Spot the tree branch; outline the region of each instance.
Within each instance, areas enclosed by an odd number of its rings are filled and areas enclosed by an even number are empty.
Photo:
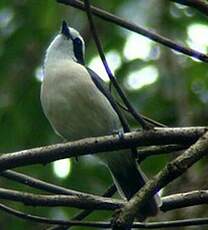
[[[77,220],[82,220],[89,215],[95,210],[93,209],[89,209],[81,211],[78,213],[71,219],[72,221]],[[104,194],[101,196],[106,197],[112,197],[115,193],[117,190],[115,186],[116,185],[112,185],[112,186],[108,188]],[[67,226],[53,226],[53,227],[49,229],[51,230],[63,230],[68,229],[74,225],[72,225],[69,223]]]
[[[0,199],[12,201],[21,202],[26,205],[35,206],[54,207],[59,206],[80,208],[83,209],[89,209],[85,212],[92,210],[114,210],[120,208],[129,204],[125,201],[117,199],[107,198],[107,196],[111,196],[115,191],[115,188],[111,187],[103,197],[95,195],[84,193],[80,195],[48,195],[36,194],[8,189],[0,188]],[[202,204],[206,204],[208,201],[208,190],[200,190],[198,191],[193,191],[186,193],[182,193],[171,195],[161,198],[163,203],[160,209],[165,212],[170,210]],[[77,215],[71,219],[73,220],[80,220],[85,217],[82,211],[82,214]]]
[[[82,209],[111,210],[113,210],[122,206],[123,206],[124,202],[117,199],[107,198],[89,194],[77,195],[38,195],[31,193],[25,192],[21,192],[14,190],[0,188],[0,199],[2,199],[20,202],[24,203],[25,205],[36,206],[54,207],[58,206],[71,207]]]
[[[198,190],[196,191],[190,191],[190,192],[174,194],[166,196],[161,198],[162,200],[162,205],[160,208],[161,211],[166,212],[172,210],[176,210],[174,209],[189,207],[208,203],[208,190]]]
[[[170,0],[170,1],[178,3],[184,5],[189,6],[196,9],[207,16],[208,16],[208,3],[206,1],[198,0]]]
[[[112,22],[124,28],[142,35],[152,40],[172,49],[176,51],[195,58],[204,62],[208,62],[208,57],[207,55],[192,49],[188,48],[185,47],[163,36],[159,35],[156,33],[143,28],[137,25],[112,14],[104,10],[92,6],[91,9],[93,14],[107,21]],[[78,0],[57,0],[57,2],[64,4],[73,6],[74,7],[85,11],[85,8],[83,2]]]
[[[96,28],[94,23],[93,18],[91,13],[90,4],[88,0],[85,0],[84,2],[86,7],[86,11],[89,23],[94,40],[101,59],[107,73],[112,83],[122,100],[124,104],[132,115],[138,122],[142,127],[142,128],[147,130],[148,129],[152,128],[152,125],[151,125],[143,119],[143,118],[134,108],[129,101],[125,93],[119,85],[110,68],[105,57],[103,49],[101,43],[97,34]]]
[[[59,230],[60,228],[64,229],[65,226],[81,226],[95,228],[102,228],[106,229],[111,227],[111,222],[89,221],[62,220],[56,219],[52,219],[44,217],[42,217],[21,212],[2,204],[0,204],[0,209],[11,215],[25,220],[29,220],[34,222],[50,224],[50,225],[59,224]],[[148,223],[144,223],[134,222],[132,226],[133,228],[152,229],[160,229],[166,227],[166,228],[190,226],[195,226],[200,225],[200,226],[208,224],[208,218],[197,218],[195,219],[189,219],[172,221],[156,222]],[[55,229],[53,226],[50,230]]]
[[[65,143],[31,149],[12,153],[4,154],[0,156],[0,172],[1,172],[7,169],[34,164],[45,164],[56,160],[89,154],[94,154],[100,152],[106,152],[117,150],[132,148],[140,146],[161,145],[176,144],[189,145],[193,143],[202,135],[206,132],[207,128],[205,127],[190,127],[188,128],[154,128],[154,130],[127,133],[121,138],[117,135],[113,135],[101,137],[93,138],[88,138],[72,142]],[[120,154],[115,151],[110,154]]]
[[[34,188],[46,191],[46,192],[58,194],[73,195],[83,195],[84,193],[69,189],[53,184],[37,179],[27,175],[10,170],[6,170],[6,171],[0,173],[0,176],[4,177],[11,180],[24,184],[33,188]]]
[[[192,191],[192,192],[176,194],[168,196],[162,198],[163,204],[160,208],[161,211],[167,211],[175,209],[207,203],[208,199],[208,191],[204,190],[198,191]],[[1,173],[1,177],[2,176],[8,179],[13,180],[26,185],[52,193],[64,194],[75,195],[80,195],[84,196],[87,194],[68,189],[39,180],[23,174],[15,172],[11,170],[6,171]],[[71,220],[82,220],[92,212],[95,210],[89,209],[80,212],[74,216]],[[112,186],[107,189],[107,191],[101,196],[106,197],[111,197],[116,191],[116,186]],[[52,220],[47,218],[45,223],[52,223],[57,224],[60,222],[56,221],[49,222]],[[64,229],[64,226],[55,226],[49,229],[60,229],[60,228]],[[71,225],[65,226],[65,230],[75,225]],[[67,224],[71,224],[65,221],[60,223],[62,225]],[[170,149],[175,146],[167,146],[167,148],[170,147]],[[153,150],[158,147],[154,146]],[[26,215],[30,217],[30,215],[24,214]],[[41,218],[39,222],[42,222]],[[139,152],[141,153],[141,149]],[[1,203],[0,206],[1,209]]]
[[[146,147],[142,147],[138,149],[138,161],[139,163],[143,161],[147,158],[151,156],[154,156],[164,154],[171,153],[183,150],[188,148],[191,145],[185,145],[171,144],[169,145],[154,146]]]
[[[145,205],[145,202],[149,199],[154,195],[162,188],[181,175],[190,167],[199,160],[207,153],[208,149],[208,132],[206,132],[201,138],[180,156],[168,164],[167,164],[165,168],[158,173],[154,180],[149,180],[133,197],[121,210],[117,217],[114,220],[113,225],[113,229],[129,229],[133,221],[141,206]]]
[[[34,178],[11,170],[8,170],[1,173],[0,176],[2,176],[8,179],[13,180],[20,183],[24,184],[31,187],[46,191],[50,193],[60,194],[73,195],[85,195],[85,193],[78,192],[74,190],[68,189],[43,181]],[[82,211],[75,215],[72,219],[73,220],[81,220],[85,218],[87,216],[95,210],[92,209],[89,209]],[[115,186],[116,185],[111,185],[104,193],[102,196],[105,197],[110,197],[114,195],[117,190]],[[53,228],[54,230],[60,228],[64,229],[64,226],[60,227],[61,226],[56,226]],[[67,226],[65,229],[69,228],[71,226]]]
[[[193,191],[185,193],[175,194],[167,196],[162,199],[164,203],[163,204],[161,207],[161,211],[167,211],[169,210],[181,208],[193,206],[195,205],[206,204],[208,203],[208,191],[206,190],[200,190],[198,191]]]

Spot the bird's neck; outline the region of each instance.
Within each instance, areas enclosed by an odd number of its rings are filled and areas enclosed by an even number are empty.
[[[44,68],[46,68],[48,66],[52,66],[58,63],[63,61],[64,60],[75,61],[75,58],[72,52],[70,54],[70,51],[66,52],[65,50],[57,49],[48,49],[46,53],[45,59],[44,62]]]

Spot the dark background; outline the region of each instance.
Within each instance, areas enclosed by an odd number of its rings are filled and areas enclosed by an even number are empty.
[[[85,13],[73,8],[59,4],[54,0],[0,0],[0,153],[6,153],[46,145],[63,141],[55,135],[42,111],[39,98],[40,87],[41,83],[39,79],[46,49],[60,28],[61,22],[64,18],[73,27],[80,31],[86,42],[86,60],[95,71],[100,72],[102,68],[102,64],[97,65],[97,52],[89,28]],[[116,59],[118,63],[115,74],[125,90],[130,100],[139,111],[148,116],[169,126],[207,125],[208,77],[207,64],[200,62],[179,54],[167,48],[108,22],[95,18],[99,35],[111,66],[115,67]],[[122,0],[106,1],[91,1],[95,5],[129,20],[141,26],[148,28],[185,45],[207,53],[208,31],[207,18],[195,10],[165,1],[160,0],[138,1],[134,0],[126,1]],[[53,164],[42,166],[29,166],[17,170],[32,176],[70,188],[100,194],[113,182],[107,170],[92,157],[81,157],[77,163],[73,158],[70,162],[70,171],[68,177],[60,178],[55,174]],[[206,159],[192,168],[181,178],[168,187],[164,194],[170,194],[182,191],[187,191],[206,188],[207,166]],[[48,208],[28,207],[18,203],[2,202],[25,212],[56,218],[69,218],[75,213],[75,209],[65,208]],[[0,210],[0,229],[44,229],[46,226],[23,221],[10,216]],[[204,206],[186,209],[159,215],[157,219],[164,220],[206,216],[208,209]],[[150,158],[141,165],[149,177],[159,171],[174,155],[165,155]],[[40,192],[0,177],[0,187],[11,188],[26,191]],[[103,220],[108,216],[107,212],[98,212],[89,219]],[[136,128],[134,121],[130,120],[131,125]],[[128,53],[129,59],[124,53]]]

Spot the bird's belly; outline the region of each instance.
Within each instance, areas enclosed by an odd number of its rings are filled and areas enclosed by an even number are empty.
[[[106,98],[96,87],[91,81],[84,81],[78,77],[73,79],[63,79],[56,82],[51,82],[52,85],[56,84],[56,87],[50,87],[50,81],[47,81],[48,86],[43,84],[42,88],[41,99],[44,109],[46,115],[55,131],[64,138],[68,140],[75,140],[87,137],[92,137],[106,135],[110,134],[114,131],[119,129],[120,123],[117,115]],[[45,90],[47,86],[47,91]]]

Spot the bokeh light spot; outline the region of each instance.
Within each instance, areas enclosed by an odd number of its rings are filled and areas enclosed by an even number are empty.
[[[102,62],[99,56],[95,56],[90,62],[88,66],[90,68],[96,72],[104,81],[108,82],[109,80],[109,78],[106,72]],[[113,51],[109,51],[106,55],[106,58],[108,62],[110,68],[113,73],[120,67],[121,63],[121,58],[118,52],[111,50]]]
[[[53,171],[56,176],[60,178],[65,178],[70,174],[71,170],[71,160],[69,159],[63,159],[53,162]]]
[[[133,72],[129,74],[129,75],[127,78],[126,85],[129,90],[136,90],[141,88],[147,85],[153,84],[158,78],[158,71],[156,67],[152,65],[150,65],[138,70]]]

